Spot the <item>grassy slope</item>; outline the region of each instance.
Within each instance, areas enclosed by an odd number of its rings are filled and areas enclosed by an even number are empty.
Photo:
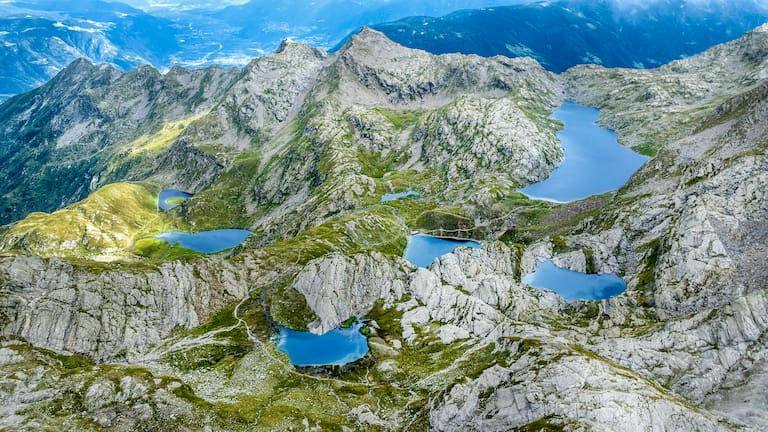
[[[33,213],[26,218],[10,226],[8,231],[2,236],[2,248],[28,250],[45,255],[52,254],[77,256],[119,251],[129,248],[136,239],[154,232],[161,231],[167,226],[176,224],[174,218],[158,211],[157,202],[159,187],[145,183],[115,183],[101,188],[84,200],[50,214],[42,213]]]

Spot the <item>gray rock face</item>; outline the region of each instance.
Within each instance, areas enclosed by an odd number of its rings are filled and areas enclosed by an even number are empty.
[[[553,74],[545,72],[538,63],[528,58],[518,58],[512,59],[501,57],[485,59],[474,56],[452,55],[435,56],[423,51],[405,48],[393,42],[377,31],[365,28],[337,53],[340,73],[353,75],[356,80],[341,84],[342,100],[366,104],[411,106],[416,105],[439,106],[449,102],[458,93],[467,92],[488,97],[499,97],[511,92],[526,99],[557,97],[549,84],[557,85]],[[360,100],[350,96],[360,96],[362,87],[370,90],[361,92],[377,99]],[[534,84],[539,85],[541,92],[533,92]]]
[[[77,267],[64,260],[56,258],[45,260],[30,256],[2,255],[0,259],[0,279],[8,293],[3,296],[2,314],[9,319],[2,327],[3,334],[16,334],[36,345],[59,351],[84,354],[98,361],[105,361],[121,356],[136,360],[152,345],[158,343],[176,327],[189,328],[200,324],[218,308],[246,295],[248,287],[225,262],[203,262],[196,266],[177,263],[167,263],[154,270],[127,270],[115,269],[95,272],[86,268]]]
[[[391,306],[393,299],[402,297],[405,291],[403,262],[394,262],[380,254],[376,253],[370,255],[357,255],[350,258],[340,254],[332,254],[309,263],[297,276],[293,283],[293,287],[305,296],[308,304],[321,321],[308,324],[311,332],[321,334],[338,327],[340,323],[350,317],[369,312],[377,300],[382,300]]]
[[[336,327],[348,317],[368,313],[376,300],[382,300],[387,307],[397,303],[406,293],[412,298],[411,302],[397,307],[405,309],[404,326],[411,322],[419,324],[436,321],[453,324],[478,337],[486,336],[506,315],[516,319],[536,308],[536,298],[514,281],[514,265],[509,248],[500,243],[495,243],[487,250],[459,250],[442,258],[430,269],[416,268],[400,259],[396,260],[376,254],[347,257],[337,254],[332,254],[310,262],[294,280],[293,287],[305,296],[307,303],[319,318],[321,322],[310,323],[310,331],[323,333]]]
[[[431,428],[438,431],[506,431],[511,427],[522,426],[540,419],[553,417],[563,419],[565,424],[579,424],[590,430],[610,431],[626,430],[628,423],[635,430],[703,430],[718,431],[731,430],[716,417],[703,413],[692,412],[682,401],[673,399],[630,373],[622,374],[605,362],[576,355],[547,360],[547,355],[537,357],[539,361],[548,361],[545,367],[536,366],[531,356],[526,355],[508,368],[497,366],[487,369],[476,379],[454,386],[430,415]]]
[[[432,167],[447,167],[448,182],[459,181],[469,178],[476,178],[482,174],[508,175],[512,179],[521,183],[535,182],[546,178],[554,166],[562,161],[563,153],[554,136],[527,116],[525,111],[510,97],[492,99],[482,98],[461,98],[427,118],[425,128],[424,158]]]
[[[275,54],[253,60],[244,70],[242,74],[221,99],[219,105],[203,120],[192,125],[182,136],[187,142],[192,142],[197,146],[218,146],[240,151],[269,138],[282,126],[296,115],[307,93],[314,84],[317,76],[326,59],[325,52],[304,45],[286,41]]]

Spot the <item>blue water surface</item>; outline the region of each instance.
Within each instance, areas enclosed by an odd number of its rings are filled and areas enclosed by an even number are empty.
[[[413,264],[425,268],[429,266],[435,259],[451,252],[458,247],[463,247],[480,248],[481,244],[474,241],[460,241],[441,238],[420,234],[410,236],[404,255],[404,258]]]
[[[178,243],[182,247],[194,250],[202,253],[211,254],[235,247],[241,243],[252,233],[248,230],[230,229],[207,231],[196,233],[186,233],[173,231],[165,232],[155,235],[154,237],[165,241],[173,245]]]
[[[178,206],[180,204],[170,203],[167,201],[175,198],[190,199],[193,195],[189,193],[177,190],[171,189],[167,189],[160,192],[158,199],[158,206],[163,210],[168,211]]]
[[[622,278],[615,274],[603,274],[599,275],[582,273],[558,267],[550,261],[538,262],[535,272],[524,276],[521,281],[535,288],[544,288],[555,292],[568,301],[583,300],[602,300],[619,295],[627,289],[627,285]]]
[[[279,333],[277,347],[287,354],[292,364],[296,366],[313,366],[344,365],[355,361],[363,357],[369,350],[366,337],[359,332],[363,324],[359,322],[350,327],[332,330],[322,335],[316,335],[311,333],[292,330],[278,325]]]
[[[563,122],[565,127],[557,135],[563,145],[565,156],[563,163],[554,170],[548,179],[518,190],[530,198],[558,202],[570,202],[617,189],[625,184],[633,173],[637,171],[648,158],[618,143],[616,134],[612,131],[599,127],[596,123],[599,116],[599,109],[566,102],[551,116]]]
[[[421,195],[415,191],[406,191],[402,192],[390,194],[386,194],[381,197],[381,202],[385,202],[392,201],[411,196],[417,197]]]

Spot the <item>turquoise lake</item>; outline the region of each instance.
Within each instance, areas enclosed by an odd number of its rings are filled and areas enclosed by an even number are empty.
[[[518,190],[530,198],[563,203],[578,200],[617,189],[625,184],[631,176],[641,167],[648,157],[641,155],[622,145],[617,140],[618,136],[614,132],[596,125],[600,114],[598,109],[567,102],[562,105],[551,117],[564,122],[564,128],[557,135],[563,145],[565,156],[563,163],[554,170],[548,179]]]
[[[287,354],[292,364],[296,366],[317,366],[344,365],[355,361],[365,356],[369,349],[366,336],[359,332],[364,323],[358,322],[349,327],[332,330],[322,335],[317,335],[307,332],[295,331],[278,325],[279,333],[277,337],[277,348]]]
[[[602,300],[616,296],[624,292],[627,288],[625,281],[616,274],[586,274],[558,267],[550,261],[538,262],[535,272],[524,276],[521,281],[532,287],[548,289],[555,292],[567,301],[586,300]]]
[[[172,231],[161,233],[153,237],[163,240],[171,244],[177,244],[182,247],[194,250],[198,252],[209,254],[215,253],[238,246],[252,233],[248,230],[230,229],[222,229],[202,232],[198,233],[187,233]]]
[[[435,259],[451,252],[458,247],[463,247],[480,248],[481,244],[474,241],[462,241],[446,239],[420,234],[417,234],[409,237],[408,243],[404,254],[404,258],[413,264],[425,268],[429,266]]]
[[[177,190],[171,189],[167,189],[160,192],[158,199],[158,206],[163,210],[168,211],[178,206],[178,203],[167,202],[172,199],[183,199],[185,200],[191,198],[193,195],[189,193]]]
[[[417,192],[413,191],[406,191],[402,192],[390,194],[386,194],[381,197],[381,202],[387,202],[396,200],[412,196],[417,197],[421,195]]]

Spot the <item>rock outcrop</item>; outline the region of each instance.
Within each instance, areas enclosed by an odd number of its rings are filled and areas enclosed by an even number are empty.
[[[310,332],[322,334],[337,327],[347,318],[368,313],[376,301],[380,300],[391,307],[394,300],[402,297],[405,292],[405,274],[408,264],[393,260],[377,253],[369,255],[357,255],[350,257],[335,253],[312,261],[299,272],[293,283],[293,287],[305,297],[308,305],[319,318],[319,322],[309,323]]]
[[[247,295],[248,287],[239,271],[221,260],[200,262],[195,264],[167,263],[153,269],[130,265],[110,269],[101,264],[82,266],[58,258],[42,259],[34,256],[4,255],[0,257],[0,279],[4,288],[2,315],[5,319],[2,328],[3,334],[15,334],[38,346],[59,351],[82,354],[98,361],[107,361],[118,358],[139,359],[151,346],[159,343],[176,328],[189,328],[201,324],[216,310]]]

